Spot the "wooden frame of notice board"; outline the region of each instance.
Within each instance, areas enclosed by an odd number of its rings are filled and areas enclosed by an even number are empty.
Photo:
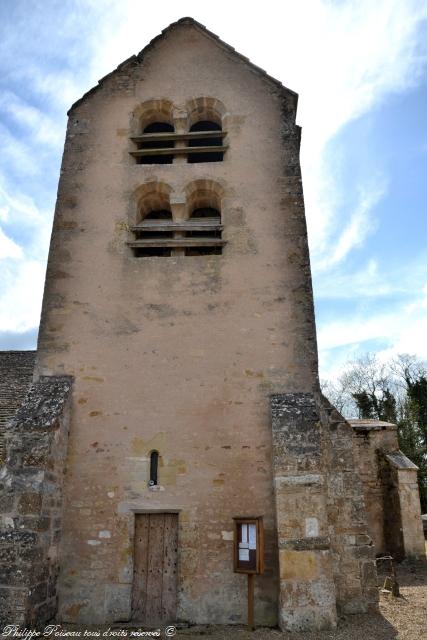
[[[264,538],[263,517],[234,517],[234,572],[250,574],[262,574],[264,570]]]

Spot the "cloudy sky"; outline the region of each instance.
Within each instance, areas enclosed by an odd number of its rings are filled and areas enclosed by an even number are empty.
[[[298,121],[303,128],[302,164],[313,274],[322,377],[334,376],[346,360],[368,351],[388,355],[405,351],[427,359],[427,0],[274,0],[203,3],[191,0],[153,2],[145,0],[0,0],[0,349],[35,348],[46,260],[68,107],[121,61],[142,49],[146,43],[171,22],[189,14],[300,95]]]

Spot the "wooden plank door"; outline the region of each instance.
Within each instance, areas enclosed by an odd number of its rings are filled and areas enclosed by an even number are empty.
[[[132,607],[132,620],[150,626],[157,626],[176,621],[177,582],[178,514],[164,513],[155,514],[136,514],[135,520],[134,577],[133,584]]]

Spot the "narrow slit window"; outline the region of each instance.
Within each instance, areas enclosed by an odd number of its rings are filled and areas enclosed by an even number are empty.
[[[152,486],[156,486],[158,483],[158,463],[159,455],[158,451],[152,451],[150,455],[150,478],[149,485]]]

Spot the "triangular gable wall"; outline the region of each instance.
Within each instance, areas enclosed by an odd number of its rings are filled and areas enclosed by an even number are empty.
[[[162,39],[173,30],[182,26],[192,26],[200,33],[212,40],[218,46],[232,55],[240,62],[244,62],[251,70],[265,79],[287,94],[293,96],[296,102],[299,95],[286,87],[278,80],[269,75],[267,72],[253,63],[246,57],[236,51],[233,47],[222,40],[217,35],[210,31],[203,25],[190,17],[184,17],[165,28],[159,35],[154,38],[136,55],[130,57],[117,66],[117,68],[99,80],[98,84],[85,93],[82,97],[73,104],[68,112],[68,114],[77,106],[81,104],[87,97],[95,92],[107,79],[111,78],[114,74],[132,66],[136,66],[142,63],[146,54]]]

